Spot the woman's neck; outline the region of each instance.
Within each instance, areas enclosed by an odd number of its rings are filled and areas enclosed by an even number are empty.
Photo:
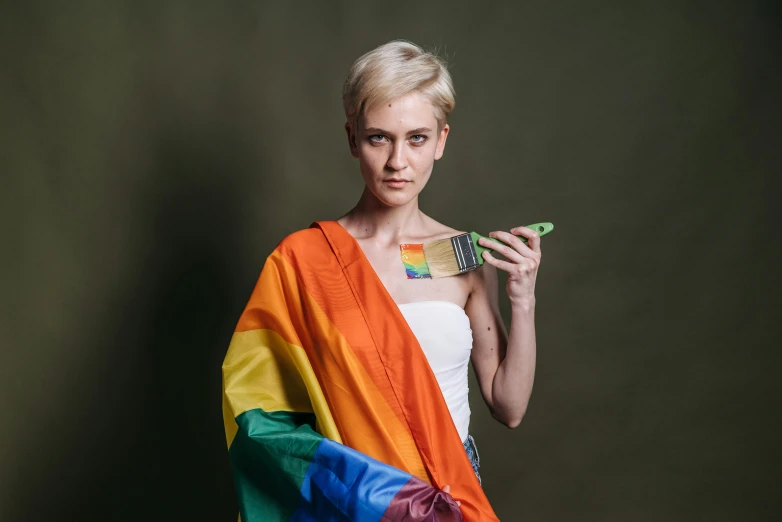
[[[338,221],[357,239],[372,239],[380,245],[386,245],[399,244],[402,238],[409,235],[410,230],[420,230],[423,225],[424,214],[419,211],[417,197],[406,204],[398,207],[389,207],[381,202],[366,187],[357,205]]]

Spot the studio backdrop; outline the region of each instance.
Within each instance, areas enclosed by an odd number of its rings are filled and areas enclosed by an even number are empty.
[[[0,7],[0,229],[2,233],[2,327],[0,331],[0,520],[235,521],[236,505],[222,426],[220,368],[230,336],[267,255],[284,236],[317,220],[337,219],[355,204],[364,186],[344,135],[340,88],[353,59],[378,45],[400,37],[437,51],[449,62],[458,97],[447,146],[420,201],[425,213],[456,228],[484,232],[547,220],[557,228],[542,240],[543,260],[537,283],[538,368],[530,407],[520,427],[511,431],[491,418],[471,374],[472,431],[479,447],[484,488],[500,519],[508,521],[762,521],[779,516],[777,425],[779,414],[779,229],[780,13],[776,2],[396,2],[19,2]],[[505,319],[510,308],[501,291]]]

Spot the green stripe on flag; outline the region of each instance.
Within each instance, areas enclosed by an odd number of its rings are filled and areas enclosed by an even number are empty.
[[[243,413],[236,418],[239,429],[229,450],[234,481],[238,497],[242,522],[288,520],[298,505],[301,487],[308,468],[323,437],[314,431],[315,417],[314,413],[280,411],[266,412],[260,409],[253,409]]]

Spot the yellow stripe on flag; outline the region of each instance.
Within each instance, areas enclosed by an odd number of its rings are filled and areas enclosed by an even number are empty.
[[[223,366],[224,383],[223,412],[227,441],[230,446],[238,428],[235,421],[236,417],[248,410],[260,408],[267,412],[279,411],[312,412],[316,414],[318,431],[323,435],[338,442],[342,442],[322,391],[303,348],[287,342],[273,330],[258,329],[234,333]]]

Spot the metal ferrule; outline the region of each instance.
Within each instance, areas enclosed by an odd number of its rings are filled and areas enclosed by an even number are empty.
[[[473,270],[480,266],[472,239],[469,233],[451,237],[452,244],[457,262],[461,273]]]

